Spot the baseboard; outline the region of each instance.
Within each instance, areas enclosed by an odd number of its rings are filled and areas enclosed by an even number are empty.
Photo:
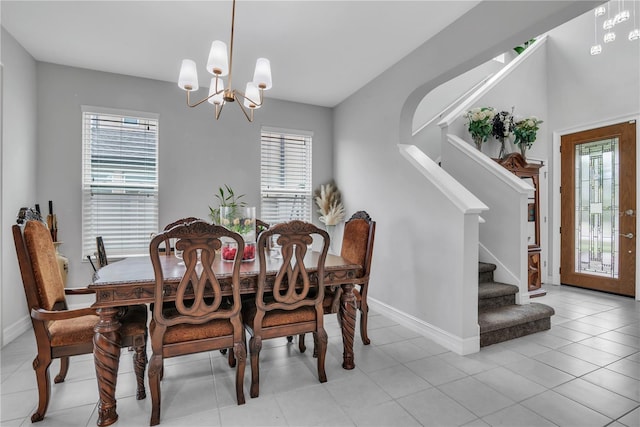
[[[2,338],[3,338],[2,347],[3,347],[18,337],[31,328],[31,322],[29,316],[24,316],[14,323],[6,328],[3,329]]]
[[[450,350],[460,355],[466,355],[478,352],[480,349],[479,325],[476,337],[466,338],[461,338],[408,314],[398,310],[384,303],[369,297],[368,302],[369,307],[375,311],[392,319],[401,325],[418,333],[432,340]]]

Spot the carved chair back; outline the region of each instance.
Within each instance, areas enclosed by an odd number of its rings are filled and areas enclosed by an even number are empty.
[[[324,297],[324,267],[329,245],[329,237],[327,232],[310,223],[296,220],[285,223],[278,224],[261,233],[257,243],[260,268],[256,298],[257,314],[255,324],[257,328],[265,312],[275,310],[294,310],[304,306],[313,307],[317,310],[317,320],[322,325],[322,307],[321,303]],[[280,246],[280,251],[282,258],[282,264],[274,279],[272,291],[266,292],[266,273],[267,267],[266,256],[269,239],[275,239],[275,243]],[[304,260],[308,247],[312,244],[314,235],[319,236],[322,241],[322,248],[316,267],[317,271],[314,275],[317,279],[316,284],[312,285],[310,274],[305,265]]]
[[[198,220],[179,224],[168,230],[155,236],[150,245],[150,254],[155,276],[156,286],[154,310],[154,319],[159,326],[166,327],[183,323],[200,324],[216,319],[229,319],[241,326],[240,312],[241,308],[239,274],[241,264],[240,259],[244,249],[244,241],[240,235],[223,227]],[[163,310],[164,278],[158,248],[165,240],[176,238],[176,248],[183,251],[183,259],[186,270],[176,290],[175,309],[169,315]],[[222,237],[236,242],[238,248],[232,270],[232,298],[223,298],[221,286],[213,269],[216,251],[222,247]]]
[[[343,237],[341,252],[341,256],[347,260],[363,266],[363,273],[361,277],[368,277],[370,272],[372,258],[376,224],[365,211],[358,211],[345,223]]]
[[[182,224],[184,224],[200,220],[199,218],[193,217],[185,217],[187,218],[182,218],[171,223],[166,225],[163,230],[166,231],[172,228],[177,225]],[[165,253],[166,256],[170,256],[172,251],[169,238],[164,239]]]

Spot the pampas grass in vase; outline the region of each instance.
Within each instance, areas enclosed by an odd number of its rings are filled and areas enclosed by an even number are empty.
[[[327,232],[330,237],[330,248],[333,241],[333,233],[335,226],[344,220],[345,216],[345,212],[344,207],[341,201],[341,195],[334,181],[332,181],[324,185],[321,185],[314,193],[315,201],[319,209],[317,211],[320,215],[319,220],[325,224]]]

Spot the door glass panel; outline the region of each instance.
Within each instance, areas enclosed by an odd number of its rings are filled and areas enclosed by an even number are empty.
[[[575,272],[610,277],[614,279],[618,278],[618,255],[619,251],[618,230],[619,195],[619,143],[618,138],[614,138],[575,145],[576,180],[575,187]]]

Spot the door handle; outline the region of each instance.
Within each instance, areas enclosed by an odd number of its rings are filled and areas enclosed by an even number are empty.
[[[634,234],[630,232],[625,234],[621,233],[620,234],[620,235],[629,239],[633,239],[634,238]]]
[[[629,216],[634,216],[634,210],[630,209],[624,211],[624,215]]]

